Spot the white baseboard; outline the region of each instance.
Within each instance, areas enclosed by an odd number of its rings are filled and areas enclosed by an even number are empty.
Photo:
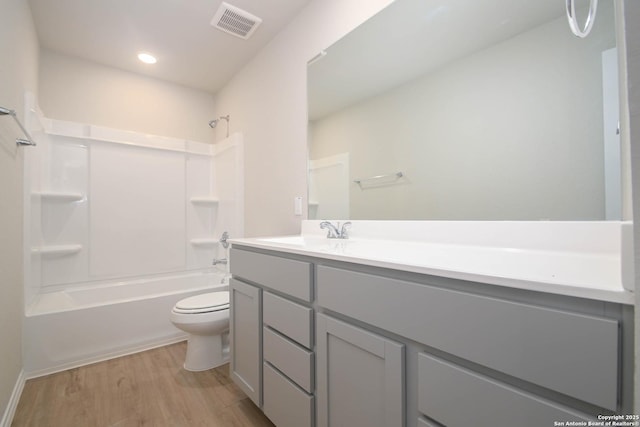
[[[26,381],[26,376],[23,370],[21,370],[18,377],[9,401],[4,413],[0,422],[0,427],[10,427],[13,420],[18,403]]]

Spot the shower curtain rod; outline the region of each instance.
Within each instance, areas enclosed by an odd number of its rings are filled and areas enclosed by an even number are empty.
[[[16,138],[16,144],[20,146],[37,146],[33,139],[25,128],[19,120],[14,110],[8,109],[0,106],[0,115],[8,115],[12,116],[18,126],[19,126],[26,138]]]

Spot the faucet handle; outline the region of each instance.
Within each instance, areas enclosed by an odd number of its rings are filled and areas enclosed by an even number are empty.
[[[345,239],[349,238],[348,231],[351,227],[352,223],[349,221],[348,221],[343,224],[341,229],[340,232],[340,238]]]

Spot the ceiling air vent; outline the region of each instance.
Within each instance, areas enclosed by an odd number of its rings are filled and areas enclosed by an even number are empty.
[[[222,3],[211,22],[212,26],[230,34],[234,35],[243,39],[248,39],[263,20],[243,10],[223,2]]]

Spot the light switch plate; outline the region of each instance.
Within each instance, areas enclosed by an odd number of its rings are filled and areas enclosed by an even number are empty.
[[[302,197],[300,196],[296,196],[294,199],[294,215],[299,216],[303,215],[302,214]]]

